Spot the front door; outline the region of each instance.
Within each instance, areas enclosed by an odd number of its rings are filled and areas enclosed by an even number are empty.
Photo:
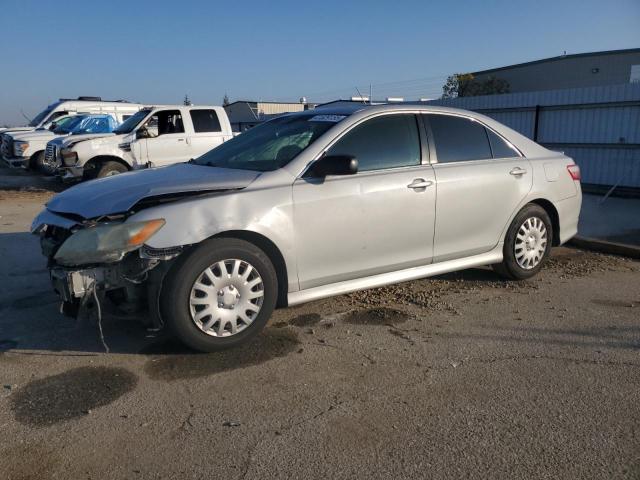
[[[146,160],[154,167],[156,167],[185,162],[192,158],[189,143],[189,139],[185,131],[181,110],[161,110],[154,113],[146,123],[146,128],[149,133],[149,137],[143,140],[146,145]]]
[[[327,155],[354,155],[359,161],[359,171],[356,175],[328,177],[322,180],[303,178],[297,179],[293,186],[294,220],[299,282],[302,289],[428,264],[432,257],[435,204],[435,181],[432,166],[422,163],[421,149],[417,118],[412,114],[388,114],[366,120],[349,131],[327,151]]]
[[[501,137],[478,122],[467,117],[442,114],[427,114],[424,123],[430,126],[437,160],[434,170],[437,181],[437,203],[434,248],[434,261],[438,262],[487,252],[494,248],[502,238],[505,226],[532,187],[532,174],[529,162]]]

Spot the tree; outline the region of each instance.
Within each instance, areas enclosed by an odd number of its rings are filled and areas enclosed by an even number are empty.
[[[222,104],[223,106],[227,106],[231,103],[229,98],[227,94],[228,93],[225,93],[223,99]]]
[[[505,80],[496,78],[495,76],[489,76],[485,81],[476,80],[472,74],[467,73],[465,74],[455,74],[448,77],[443,89],[443,93],[442,98],[450,98],[474,96],[509,93],[510,89],[509,83]]]
[[[474,80],[473,74],[468,73],[457,73],[448,77],[444,86],[443,87],[443,93],[442,98],[451,98],[468,96],[469,90]]]

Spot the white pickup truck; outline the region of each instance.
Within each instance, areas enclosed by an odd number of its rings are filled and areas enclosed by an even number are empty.
[[[64,140],[59,151],[61,162],[58,172],[64,180],[100,178],[142,168],[156,167],[185,162],[193,158],[198,157],[233,137],[230,122],[223,108],[216,106],[199,106],[165,105],[144,108],[128,119],[114,131],[112,135],[88,139],[75,139],[71,137]]]

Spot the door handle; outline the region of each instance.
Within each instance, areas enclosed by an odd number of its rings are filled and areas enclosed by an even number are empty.
[[[179,142],[183,142],[186,140],[184,138],[180,138],[176,140]]]
[[[433,185],[433,181],[429,180],[425,180],[421,178],[417,178],[412,181],[408,186],[407,184],[407,188],[416,189],[423,189],[432,185]]]
[[[520,167],[516,167],[509,171],[509,174],[515,176],[519,176],[523,175],[527,173],[527,170]]]

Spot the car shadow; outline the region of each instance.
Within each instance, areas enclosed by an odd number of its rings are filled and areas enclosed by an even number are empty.
[[[440,337],[460,340],[483,341],[494,341],[503,344],[510,343],[514,344],[541,345],[548,347],[554,346],[578,348],[599,352],[608,349],[637,353],[640,348],[640,326],[624,326],[608,325],[603,327],[567,328],[546,328],[526,326],[510,328],[489,327],[480,333],[441,333]]]

